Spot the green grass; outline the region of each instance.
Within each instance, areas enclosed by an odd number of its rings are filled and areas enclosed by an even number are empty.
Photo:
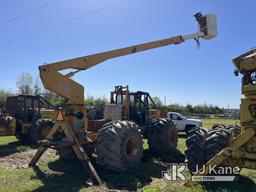
[[[4,137],[0,137],[0,145],[6,145],[10,143],[12,143],[18,140],[16,138],[15,136],[6,136]]]
[[[4,137],[0,137],[0,157],[3,156],[9,155],[18,152],[22,152],[30,150],[36,148],[36,146],[35,145],[31,145],[26,143],[23,143],[17,140],[15,136],[6,136]]]
[[[167,169],[168,162],[184,162],[184,151],[186,148],[186,138],[179,138],[178,147],[178,151],[173,151],[170,155],[166,154],[161,157],[163,159],[153,159],[147,149],[144,153],[143,163],[135,169],[118,174],[113,172],[101,169],[99,167],[95,166],[104,183],[105,188],[132,191],[139,189],[146,192],[161,192],[182,191],[187,192],[191,191],[195,192],[210,191],[247,191],[256,191],[256,170],[244,169],[242,170],[240,179],[236,182],[228,183],[216,183],[209,185],[205,185],[197,184],[191,188],[186,187],[179,183],[167,182],[162,179],[161,172]],[[0,165],[0,192],[11,191],[65,191],[78,191],[82,192],[87,191],[100,191],[100,188],[96,187],[85,188],[85,182],[87,175],[81,166],[79,161],[75,160],[61,160],[56,157],[49,157],[39,164],[41,165],[35,168],[17,169]],[[0,155],[3,150],[9,150],[13,152],[19,152],[33,149],[36,146],[24,145],[19,142],[13,137],[0,137]],[[217,123],[226,124],[236,124],[237,120],[229,120],[223,119],[211,120],[203,120],[204,126],[208,128]],[[148,148],[147,142],[144,142],[144,149]],[[95,164],[95,160],[92,158],[93,164]],[[186,174],[189,175],[188,171]]]
[[[240,125],[240,121],[239,120],[227,119],[202,119],[203,123],[203,127],[207,128],[211,128],[213,126],[211,125],[217,124],[231,125],[230,124],[236,125]]]
[[[55,158],[50,158],[44,162],[40,164],[40,167],[21,169],[16,169],[0,167],[0,192],[11,191],[64,191],[62,192],[69,191],[85,191],[84,184],[84,180],[86,176],[81,167],[79,162],[77,161],[71,163],[67,161],[59,160]]]

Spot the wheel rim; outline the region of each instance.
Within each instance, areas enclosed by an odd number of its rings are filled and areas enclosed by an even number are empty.
[[[47,136],[51,128],[52,127],[46,126],[48,127],[44,127],[42,130],[42,137],[44,140]]]
[[[133,159],[135,156],[136,158],[136,156],[138,152],[138,142],[136,138],[135,137],[131,137],[127,140],[126,145],[126,155],[129,159]]]

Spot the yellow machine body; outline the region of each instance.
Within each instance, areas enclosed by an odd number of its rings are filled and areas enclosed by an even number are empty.
[[[110,59],[132,54],[169,45],[176,45],[184,42],[188,40],[192,40],[196,39],[198,43],[200,37],[209,40],[217,36],[217,24],[215,15],[209,14],[204,16],[198,12],[195,16],[199,26],[199,32],[183,36],[179,35],[177,36],[150,42],[113,50],[109,51],[67,60],[39,66],[40,76],[43,84],[45,88],[65,98],[68,102],[60,112],[64,118],[58,121],[58,118],[53,129],[48,135],[47,139],[51,139],[55,131],[56,133],[59,129],[63,129],[66,135],[74,145],[72,147],[78,158],[78,159],[86,161],[86,166],[91,176],[95,181],[95,183],[100,183],[98,176],[94,172],[94,170],[90,163],[86,154],[82,157],[79,151],[81,143],[83,143],[84,136],[92,136],[90,139],[95,141],[97,134],[97,129],[93,129],[93,125],[97,126],[104,122],[96,121],[98,122],[89,122],[87,115],[87,110],[84,105],[84,87],[70,78],[76,74],[76,73],[90,68]],[[34,165],[38,160],[46,149],[47,147],[41,146],[29,165]],[[126,104],[124,102],[122,110],[126,109],[125,113],[129,114],[128,99]],[[62,70],[68,70],[76,70],[65,74],[61,73]],[[156,116],[156,113],[153,112],[150,114]]]
[[[235,73],[236,76],[240,74],[242,75],[242,85],[241,89],[244,96],[241,100],[240,109],[241,133],[233,140],[232,140],[230,145],[222,150],[205,164],[205,172],[202,174],[200,169],[194,176],[207,175],[209,172],[209,168],[212,164],[217,166],[223,164],[233,167],[236,166],[243,168],[256,169],[256,49],[254,49],[241,55],[233,60],[236,68]],[[192,179],[185,183],[186,186],[192,186]]]
[[[236,72],[243,74],[242,83],[242,93],[245,97],[241,99],[240,111],[241,125],[242,133],[248,130],[253,130],[252,134],[247,138],[245,138],[246,142],[236,151],[232,152],[232,158],[237,160],[239,166],[247,168],[256,169],[256,134],[255,136],[256,130],[256,84],[255,80],[256,66],[256,49],[255,49],[241,55],[233,60],[236,67]],[[236,140],[233,142],[237,142]]]

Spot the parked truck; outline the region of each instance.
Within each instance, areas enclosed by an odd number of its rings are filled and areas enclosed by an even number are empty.
[[[168,112],[167,114],[167,118],[170,120],[174,121],[176,125],[177,130],[180,131],[185,131],[187,134],[192,128],[197,127],[202,127],[202,125],[203,125],[201,120],[197,119],[188,119],[184,116],[178,113],[174,112]]]

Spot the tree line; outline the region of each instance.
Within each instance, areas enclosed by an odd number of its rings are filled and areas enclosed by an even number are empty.
[[[33,77],[31,74],[27,73],[23,73],[17,78],[16,82],[16,86],[17,90],[15,92],[7,91],[9,90],[0,89],[0,107],[6,106],[5,105],[7,96],[8,97],[9,96],[21,94],[28,95],[40,95],[49,102],[58,107],[63,106],[66,102],[66,101],[63,97],[59,96],[52,92],[48,90],[44,89],[38,77]],[[85,99],[85,105],[90,106],[96,106],[100,108],[103,108],[106,103],[109,101],[105,98],[95,98],[91,96],[89,96],[89,97]]]
[[[5,105],[6,98],[11,95],[23,94],[36,95],[40,94],[43,97],[49,102],[56,106],[60,106],[64,105],[66,101],[63,97],[57,95],[43,88],[40,81],[38,77],[34,77],[28,73],[22,73],[17,79],[16,83],[17,91],[14,93],[6,90],[0,89],[0,107]],[[217,106],[210,105],[206,104],[198,105],[194,105],[189,104],[185,105],[176,104],[172,104],[165,106],[159,97],[151,97],[155,104],[151,103],[149,105],[150,108],[159,108],[164,109],[170,111],[177,112],[185,114],[187,113],[204,114],[223,114],[224,109]],[[90,106],[95,106],[99,108],[103,109],[105,104],[109,103],[109,100],[105,98],[97,98],[90,96],[85,99],[85,105]]]
[[[28,95],[40,95],[49,102],[56,106],[61,106],[65,103],[65,99],[64,98],[57,95],[52,92],[45,89],[43,87],[38,77],[34,77],[30,74],[28,73],[23,73],[17,78],[16,83],[16,87],[18,89],[14,92],[8,91],[9,90],[0,89],[0,107],[2,107],[5,105],[6,99],[9,96],[21,94]]]
[[[155,104],[154,106],[153,103],[150,103],[150,108],[159,108],[164,109],[168,111],[179,112],[177,113],[188,114],[223,114],[224,112],[224,108],[220,108],[220,107],[208,104],[195,105],[187,104],[188,105],[173,104],[167,105],[165,106],[159,97],[153,97],[152,99]]]

